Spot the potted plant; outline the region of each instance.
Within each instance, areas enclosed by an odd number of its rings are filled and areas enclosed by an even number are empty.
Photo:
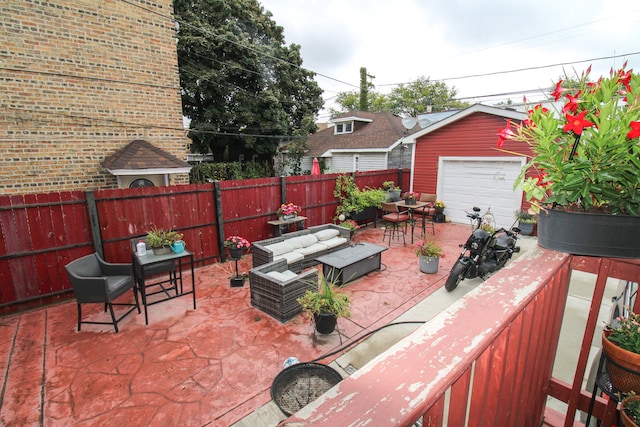
[[[402,197],[407,205],[415,205],[420,196],[420,194],[415,192],[409,191],[410,192],[405,192]]]
[[[158,255],[167,254],[172,252],[171,245],[183,238],[183,234],[170,229],[171,230],[167,230],[156,228],[147,231],[146,241],[153,250],[154,254]]]
[[[607,363],[607,369],[611,383],[615,388],[621,392],[626,393],[631,391],[640,392],[640,316],[634,312],[630,312],[627,316],[622,316],[618,317],[605,327],[602,337],[602,350],[607,359],[614,363]]]
[[[622,400],[620,409],[621,419],[625,427],[638,427],[640,420],[640,397],[634,393],[630,393],[625,395],[626,397]]]
[[[395,182],[393,181],[384,181],[382,185],[382,190],[386,192],[387,192],[387,197],[382,201],[392,202],[400,200],[400,189],[395,187]]]
[[[361,221],[367,219],[371,219],[375,222],[378,209],[386,198],[386,194],[383,190],[379,189],[366,188],[361,190],[357,186],[352,176],[348,175],[340,175],[336,180],[334,191],[334,195],[340,204],[336,209],[336,220],[341,214],[356,221]]]
[[[574,254],[636,258],[640,252],[640,146],[640,75],[626,69],[626,63],[622,68],[594,81],[589,78],[590,68],[579,76],[558,81],[549,101],[563,101],[563,106],[555,112],[538,104],[530,109],[526,120],[513,129],[509,120],[505,129],[500,129],[498,143],[501,148],[506,139],[528,143],[532,153],[515,185],[521,185],[526,198],[538,212],[538,237],[540,246]]]
[[[277,212],[277,214],[280,218],[282,220],[292,219],[296,217],[301,211],[300,207],[292,203],[288,203],[286,204],[281,204]]]
[[[356,230],[358,230],[360,227],[355,220],[351,219],[346,219],[343,214],[339,218],[340,222],[337,224],[340,226],[346,228],[351,231],[350,232],[350,239],[352,239],[355,234]]]
[[[317,332],[323,334],[329,334],[333,332],[337,323],[337,318],[341,317],[348,318],[351,316],[350,307],[350,295],[344,292],[339,291],[335,284],[327,281],[326,277],[322,274],[319,290],[315,291],[307,290],[303,296],[298,298],[297,301],[301,306],[305,314],[314,319],[315,327]]]
[[[515,213],[515,217],[518,222],[518,226],[520,230],[522,235],[531,235],[533,231],[534,226],[536,222],[535,214],[531,213],[527,210],[520,210]]]
[[[224,243],[224,247],[228,250],[230,258],[234,260],[239,260],[241,257],[245,249],[249,249],[251,245],[248,240],[240,236],[233,235],[225,239]]]
[[[382,189],[386,191],[389,191],[394,189],[395,187],[395,182],[393,181],[384,181],[382,184]]]
[[[434,204],[435,213],[438,214],[442,214],[446,206],[444,202],[439,200],[437,200]]]
[[[415,251],[416,256],[419,258],[420,267],[420,271],[429,274],[437,273],[439,266],[439,260],[444,254],[443,250],[434,240],[428,240],[420,243],[416,246]]]

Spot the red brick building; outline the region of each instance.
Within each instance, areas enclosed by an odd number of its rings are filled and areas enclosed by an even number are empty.
[[[117,187],[117,178],[99,164],[134,140],[145,140],[179,159],[186,159],[189,141],[183,126],[172,0],[104,0],[96,1],[54,0],[45,2],[33,0],[5,0],[0,3],[0,152],[0,193],[25,193]],[[170,184],[189,181],[186,173],[169,175]]]

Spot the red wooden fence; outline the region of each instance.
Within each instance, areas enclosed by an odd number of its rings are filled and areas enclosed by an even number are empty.
[[[272,237],[272,230],[267,221],[275,218],[275,213],[282,202],[292,202],[302,207],[308,226],[332,222],[337,204],[333,192],[337,174],[315,176],[300,176],[281,178],[267,178],[174,186],[131,189],[99,190],[85,193],[79,191],[58,193],[0,196],[0,315],[43,305],[72,297],[64,266],[74,259],[96,251],[102,253],[108,262],[129,262],[131,258],[130,239],[144,235],[152,227],[175,229],[183,233],[188,249],[194,253],[196,261],[201,265],[220,260],[223,236],[240,235],[252,242]],[[404,192],[409,189],[409,170],[383,170],[354,173],[357,186],[380,187],[383,181],[392,180],[399,183]]]

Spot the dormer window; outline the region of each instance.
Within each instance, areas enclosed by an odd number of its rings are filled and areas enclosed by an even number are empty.
[[[349,122],[336,123],[335,125],[335,129],[334,134],[339,134],[352,133],[353,131],[353,121]]]

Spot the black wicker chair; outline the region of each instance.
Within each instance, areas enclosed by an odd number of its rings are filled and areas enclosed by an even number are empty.
[[[77,303],[78,317],[78,331],[81,331],[81,323],[92,324],[113,324],[116,334],[118,330],[118,323],[136,308],[140,312],[131,264],[119,264],[107,263],[94,253],[75,260],[65,266],[68,275],[73,287]],[[82,321],[81,303],[104,303],[106,311],[109,307],[112,322]],[[133,288],[135,303],[114,303],[113,301]],[[112,306],[126,306],[130,308],[117,319]]]

